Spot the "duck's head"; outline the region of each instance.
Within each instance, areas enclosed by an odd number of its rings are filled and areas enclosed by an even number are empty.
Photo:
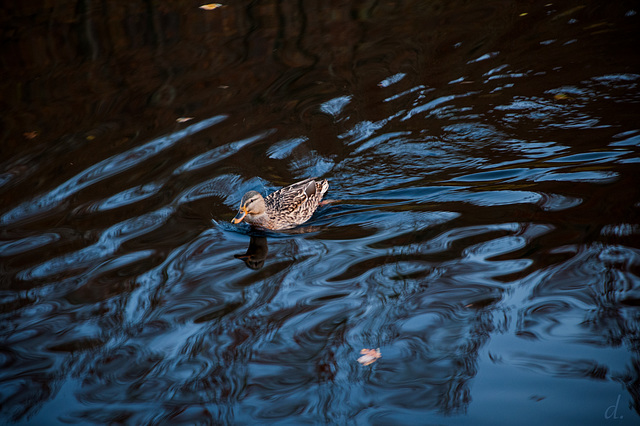
[[[243,196],[239,210],[236,216],[232,219],[231,223],[237,224],[244,220],[247,215],[249,215],[249,218],[264,214],[266,210],[265,201],[261,194],[256,191],[249,191]],[[251,219],[246,221],[251,222]]]

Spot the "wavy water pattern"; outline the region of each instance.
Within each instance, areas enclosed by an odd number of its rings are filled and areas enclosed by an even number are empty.
[[[4,214],[0,218],[0,224],[7,225],[17,221],[25,220],[57,207],[64,200],[83,189],[133,167],[167,149],[186,137],[207,128],[224,120],[227,116],[219,115],[200,122],[174,133],[149,142],[141,146],[114,156],[98,163],[72,178],[48,193],[37,197],[24,203]]]
[[[90,264],[97,262],[114,254],[124,242],[142,235],[159,227],[166,221],[173,211],[172,207],[166,207],[158,211],[151,212],[142,216],[130,219],[114,225],[103,232],[96,243],[73,253],[51,259],[41,265],[22,271],[16,278],[23,280],[29,280],[42,278],[63,272],[85,267]]]
[[[261,134],[238,141],[230,143],[226,145],[218,147],[210,151],[200,155],[179,167],[174,171],[174,175],[178,175],[187,171],[191,171],[210,166],[234,154],[244,147],[252,144],[266,137],[274,132],[274,130],[269,130]]]
[[[637,425],[640,414],[640,212],[637,44],[640,15],[629,2],[588,2],[572,5],[543,2],[233,2],[207,11],[183,2],[61,2],[51,9],[18,2],[0,15],[4,55],[0,91],[4,111],[0,179],[0,409],[3,424],[345,424],[587,424]],[[288,230],[265,230],[231,222],[246,192],[254,190],[264,195],[309,176],[327,179],[330,188],[309,222]],[[365,366],[361,351],[381,355]]]

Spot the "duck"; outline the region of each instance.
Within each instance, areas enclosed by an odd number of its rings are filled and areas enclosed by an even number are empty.
[[[275,230],[289,229],[308,221],[319,206],[323,205],[322,198],[329,188],[327,179],[308,178],[278,190],[270,194],[266,198],[256,191],[248,191],[242,198],[238,212],[231,222],[237,224],[243,221],[254,227]]]

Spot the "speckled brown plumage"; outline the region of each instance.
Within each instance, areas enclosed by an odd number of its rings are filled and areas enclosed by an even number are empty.
[[[327,180],[317,180],[313,178],[309,178],[278,190],[264,198],[255,191],[250,191],[243,196],[238,214],[231,222],[238,223],[244,220],[251,225],[268,229],[276,230],[290,228],[303,223],[310,219],[329,187]]]

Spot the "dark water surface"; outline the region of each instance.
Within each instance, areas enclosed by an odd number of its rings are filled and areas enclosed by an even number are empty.
[[[524,424],[638,425],[640,421],[640,9],[638,2],[460,1],[237,1],[212,11],[200,10],[198,2],[84,2],[19,2],[0,11],[1,68],[0,249],[0,415],[3,423],[42,424]],[[329,198],[340,202],[320,208],[310,222],[292,232],[263,234],[230,223],[244,192],[253,189],[266,193],[312,175],[330,180]],[[356,362],[362,348],[379,348],[383,357],[367,367]]]

